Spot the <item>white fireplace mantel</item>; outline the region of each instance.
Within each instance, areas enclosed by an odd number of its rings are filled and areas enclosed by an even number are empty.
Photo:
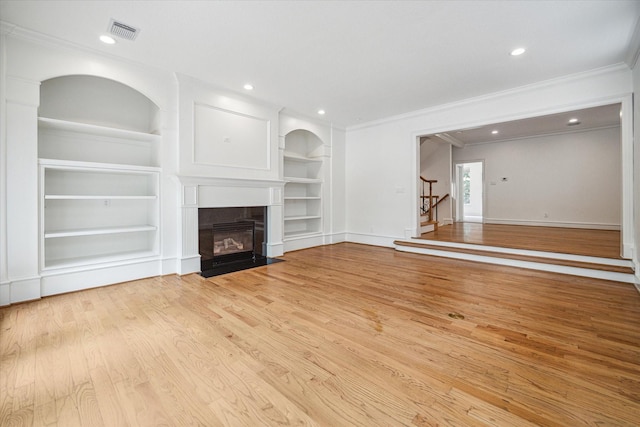
[[[186,274],[200,271],[200,257],[198,247],[198,208],[263,206],[267,207],[266,229],[267,233],[267,257],[281,256],[283,252],[283,195],[284,181],[272,180],[245,179],[185,176],[177,176],[181,186],[181,251],[179,267],[179,274]]]

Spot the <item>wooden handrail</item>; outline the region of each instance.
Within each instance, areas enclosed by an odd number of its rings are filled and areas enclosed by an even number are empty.
[[[435,183],[438,181],[436,180],[428,180],[425,178],[421,176],[420,175],[420,179],[424,182],[429,183]]]
[[[436,201],[436,202],[433,206],[434,208],[438,206],[438,204],[439,204],[443,201],[449,197],[449,193],[448,193],[440,199]],[[436,197],[440,197],[438,196],[433,196]]]
[[[432,184],[439,182],[436,180],[429,180],[423,177],[424,176],[419,176],[422,183],[422,194],[420,198],[423,202],[421,203],[422,207],[421,206],[422,213],[427,215],[429,222],[433,222],[433,209],[436,208],[436,223],[437,221],[437,207],[441,202],[445,200],[449,197],[448,193],[441,198],[437,195],[433,195],[432,188]],[[429,193],[427,196],[425,193],[425,189],[424,187],[427,182],[429,185]],[[425,207],[425,200],[428,199],[428,207]],[[435,198],[435,204],[433,201]]]

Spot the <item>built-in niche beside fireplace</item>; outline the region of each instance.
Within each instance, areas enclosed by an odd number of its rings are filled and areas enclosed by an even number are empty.
[[[272,263],[274,260],[266,257],[266,246],[267,238],[265,225],[267,212],[267,207],[242,207],[198,208],[198,232],[199,252],[201,259],[201,275],[208,277]]]

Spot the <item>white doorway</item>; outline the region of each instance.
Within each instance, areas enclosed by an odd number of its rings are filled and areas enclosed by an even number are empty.
[[[484,168],[483,161],[472,162],[456,164],[456,202],[456,221],[469,222],[483,222],[484,201]]]

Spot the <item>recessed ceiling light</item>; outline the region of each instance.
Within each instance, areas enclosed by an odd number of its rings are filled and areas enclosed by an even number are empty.
[[[245,90],[246,90],[250,91],[254,89],[254,86],[251,84],[248,83],[243,86]]]
[[[510,53],[511,56],[518,56],[523,54],[526,50],[523,48],[517,48],[513,50]]]
[[[100,41],[101,41],[106,44],[115,44],[115,39],[111,37],[106,35],[103,35],[99,37]]]
[[[320,115],[324,115],[325,114],[325,110],[321,109],[316,112]]]
[[[569,123],[577,123],[578,121],[578,119],[576,118],[571,118],[569,121]]]
[[[490,133],[494,134],[494,135],[499,133],[499,131],[498,130],[494,130]]]

